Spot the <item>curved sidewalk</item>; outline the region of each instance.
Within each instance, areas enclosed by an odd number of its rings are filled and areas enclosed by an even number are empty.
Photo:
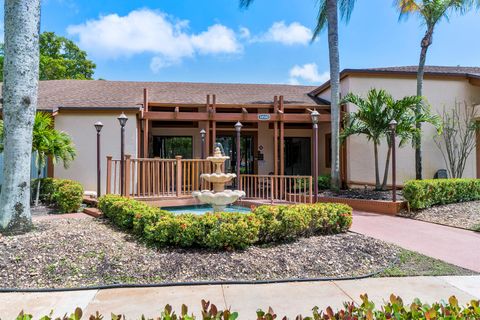
[[[366,235],[384,241],[395,244],[406,249],[418,252],[423,254],[473,271],[480,272],[480,233],[411,219],[363,212],[354,212],[353,221],[351,231]]]

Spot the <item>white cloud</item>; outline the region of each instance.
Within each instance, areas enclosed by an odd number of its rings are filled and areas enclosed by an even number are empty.
[[[249,39],[251,36],[250,30],[248,28],[244,27],[240,27],[239,30],[239,37],[242,39]]]
[[[90,20],[82,24],[69,26],[66,31],[73,36],[77,36],[80,46],[93,55],[106,58],[128,57],[136,54],[149,53],[156,55],[151,62],[152,70],[157,71],[163,67],[179,63],[185,58],[192,57],[198,54],[231,54],[241,52],[243,47],[237,40],[235,32],[227,27],[220,24],[211,25],[207,30],[198,34],[188,33],[188,20],[178,20],[161,12],[147,9],[132,10],[127,16],[120,16],[116,14],[101,16],[95,20]]]
[[[290,77],[289,82],[291,84],[299,84],[301,80],[314,83],[322,83],[328,81],[330,77],[330,75],[328,71],[321,73],[319,73],[317,64],[313,63],[308,63],[310,64],[305,64],[301,66],[300,65],[296,65],[291,69],[289,73]]]
[[[312,37],[312,31],[308,28],[297,22],[293,22],[288,25],[283,21],[279,21],[274,23],[273,24],[266,33],[252,39],[253,42],[277,42],[286,45],[305,45],[309,43]]]

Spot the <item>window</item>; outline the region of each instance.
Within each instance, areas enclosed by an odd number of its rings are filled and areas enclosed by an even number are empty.
[[[329,134],[325,134],[325,153],[324,151],[325,157],[325,167],[327,168],[331,168],[331,158],[332,154],[331,137],[331,133],[327,133]]]
[[[190,136],[153,136],[153,157],[159,157],[165,159],[174,159],[178,155],[182,156],[185,159],[193,159],[193,138]]]

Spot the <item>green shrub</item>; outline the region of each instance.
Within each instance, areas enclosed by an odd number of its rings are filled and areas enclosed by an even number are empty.
[[[343,232],[347,231],[351,224],[351,208],[343,204],[326,204],[278,206],[265,205],[255,208],[252,213],[208,213],[203,215],[185,214],[175,215],[135,200],[113,195],[106,195],[99,199],[98,207],[114,224],[124,229],[131,230],[149,242],[162,246],[195,247],[202,247],[214,249],[243,249],[256,243],[267,243],[279,241],[289,241],[305,236]]]
[[[84,190],[81,184],[75,181],[66,179],[43,178],[33,180],[31,184],[32,190],[32,195],[35,196],[38,188],[38,181],[40,181],[40,191],[39,198],[45,204],[57,207],[61,213],[66,213],[77,212],[81,206],[83,199]]]
[[[412,180],[405,183],[403,191],[404,198],[408,201],[411,208],[414,209],[422,209],[437,205],[469,201],[480,200],[480,179],[431,179],[429,180]]]
[[[331,178],[330,174],[325,174],[319,176],[317,181],[319,190],[327,190],[331,188]],[[296,184],[297,190],[301,190],[301,191],[305,190],[305,183],[307,183],[305,179],[297,179]]]
[[[351,302],[344,302],[343,307],[335,311],[332,307],[328,307],[323,311],[317,307],[312,307],[312,315],[299,315],[294,319],[337,320],[347,320],[351,319],[366,320],[383,320],[387,319],[406,320],[423,320],[427,319],[434,320],[449,319],[454,320],[473,320],[480,319],[480,300],[472,300],[465,306],[461,306],[455,296],[451,296],[447,302],[436,302],[432,304],[422,303],[419,299],[415,299],[410,305],[404,303],[400,297],[393,295],[378,307],[365,294],[360,296],[362,303],[358,304]],[[239,316],[238,312],[231,311],[230,309],[225,310],[221,310],[209,302],[201,300],[201,316],[197,318],[192,314],[190,314],[186,305],[182,305],[180,313],[177,315],[170,305],[166,305],[160,315],[154,319],[163,320],[181,319],[188,320],[236,320]],[[255,315],[241,315],[245,318],[261,320],[280,319],[288,319],[278,315],[269,307],[267,313],[258,307]],[[67,320],[78,320],[82,318],[83,314],[81,308],[77,308],[70,316],[65,315],[62,319]],[[32,315],[22,312],[17,316],[16,320],[32,320]],[[85,319],[96,320],[105,319],[98,313],[90,316],[86,315]],[[118,315],[111,313],[111,319],[124,319],[124,316]],[[40,318],[46,320],[54,320],[50,315]],[[143,310],[148,314],[152,310]]]

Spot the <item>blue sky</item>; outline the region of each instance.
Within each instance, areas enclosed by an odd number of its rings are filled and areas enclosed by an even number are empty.
[[[308,40],[316,15],[316,0],[258,0],[247,10],[239,9],[237,0],[158,0],[154,1],[114,0],[85,1],[77,0],[44,0],[42,7],[42,31],[52,31],[72,39],[88,52],[90,58],[97,63],[95,78],[115,80],[171,81],[266,83],[290,83],[317,84],[323,82],[328,74],[328,53],[326,32],[312,45]],[[415,16],[400,22],[391,0],[364,0],[357,3],[350,22],[340,26],[341,68],[358,68],[418,64],[419,44],[424,28]],[[474,12],[464,16],[451,15],[450,21],[442,21],[437,29],[428,58],[427,64],[479,66],[480,42],[476,40],[480,31],[480,12]]]

